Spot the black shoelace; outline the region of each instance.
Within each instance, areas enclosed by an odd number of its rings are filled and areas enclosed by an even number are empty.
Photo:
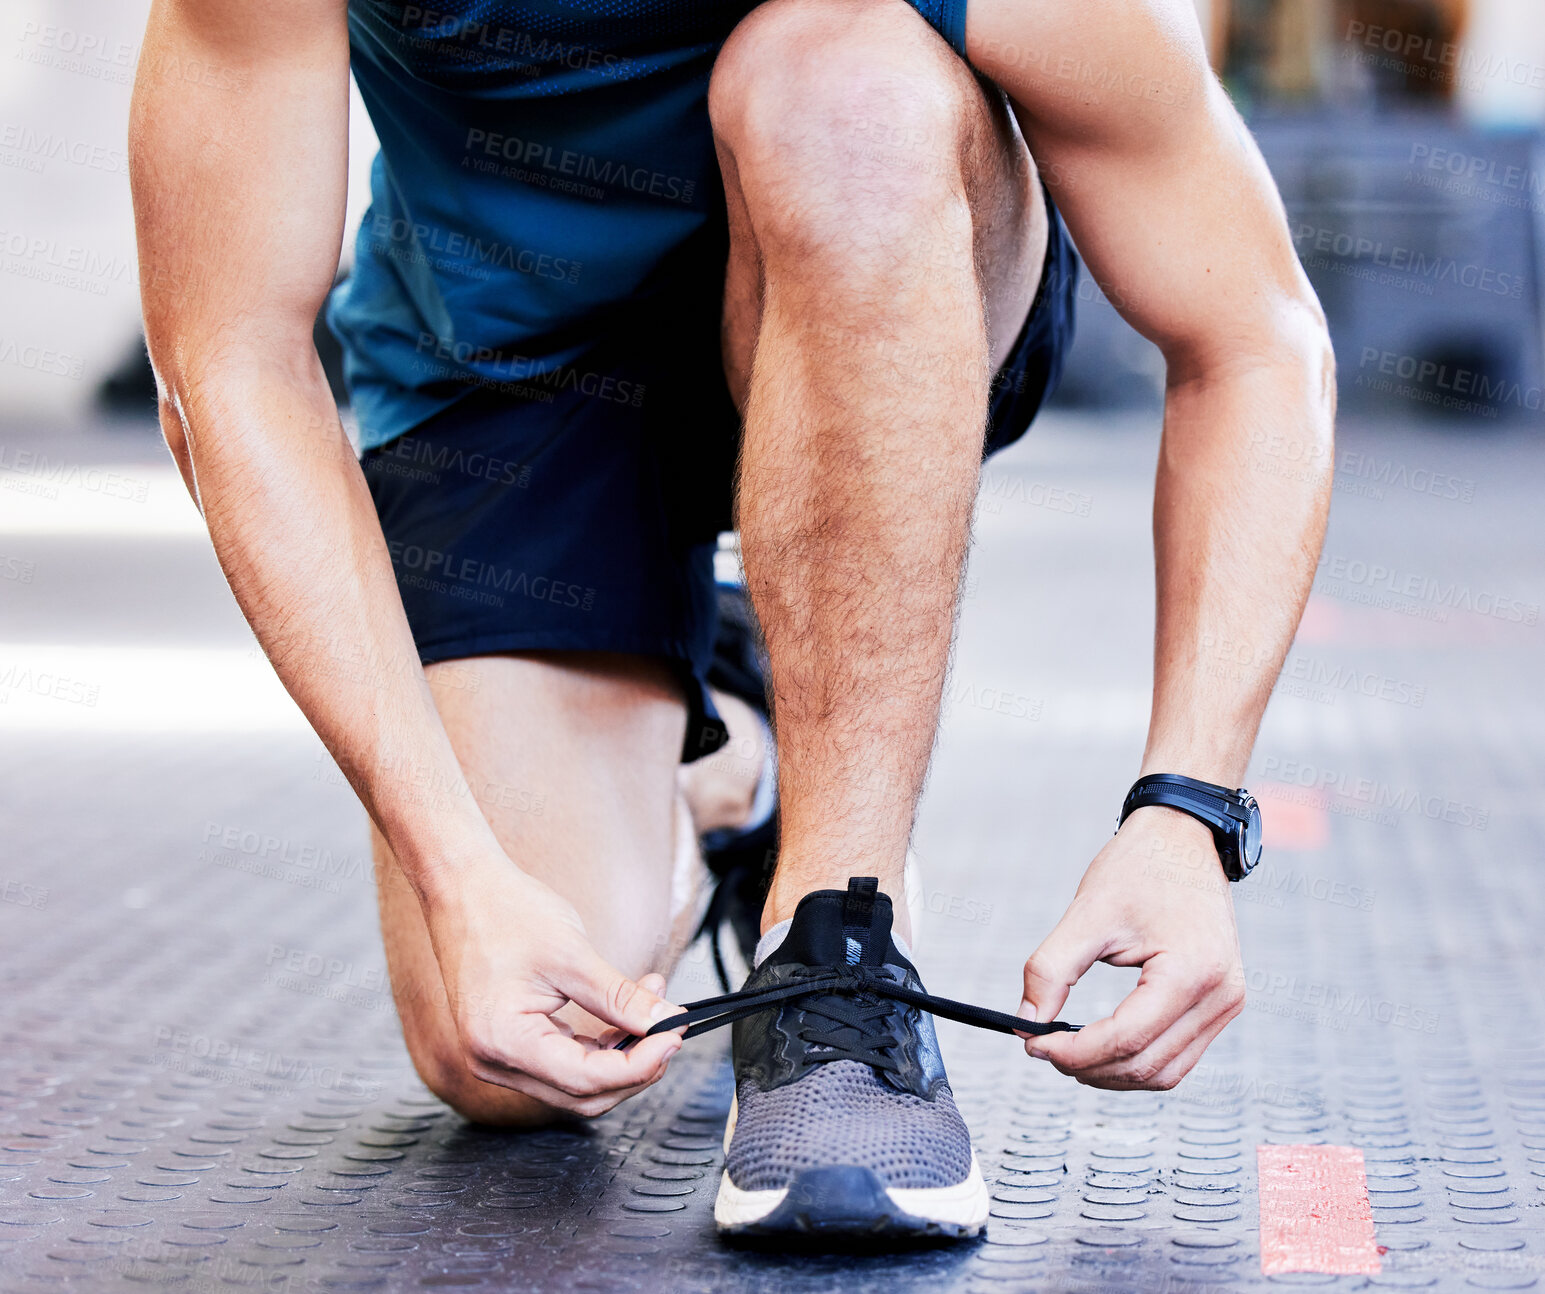
[[[806,1042],[834,1048],[844,1058],[860,1059],[879,1068],[895,1068],[885,1055],[897,1042],[894,1033],[880,1025],[895,1012],[891,1002],[899,1002],[960,1023],[1007,1034],[1020,1033],[1038,1035],[1079,1030],[1082,1026],[1059,1021],[1039,1022],[921,992],[897,983],[876,966],[801,967],[790,982],[753,990],[743,990],[686,1004],[682,1012],[653,1025],[647,1036],[686,1027],[686,1039],[755,1014],[783,1002],[794,1002],[807,1012],[829,1019],[834,1027],[830,1030],[808,1023],[800,1035]],[[626,1046],[637,1040],[630,1038],[617,1045]],[[851,1004],[830,997],[855,999]],[[845,1036],[843,1029],[855,1031]]]

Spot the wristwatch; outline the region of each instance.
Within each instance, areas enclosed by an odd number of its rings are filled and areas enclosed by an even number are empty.
[[[1133,784],[1123,803],[1116,830],[1136,808],[1154,805],[1173,808],[1193,816],[1211,829],[1225,874],[1231,882],[1241,880],[1255,868],[1261,858],[1262,846],[1261,816],[1257,801],[1243,788],[1236,790],[1175,774],[1156,774],[1143,777]]]

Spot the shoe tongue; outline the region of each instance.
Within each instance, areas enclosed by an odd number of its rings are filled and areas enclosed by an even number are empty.
[[[851,964],[875,966],[903,961],[891,938],[893,912],[890,898],[879,891],[876,877],[851,877],[847,891],[827,890],[810,893],[800,901],[783,942],[767,959],[770,963],[797,963],[815,966]]]

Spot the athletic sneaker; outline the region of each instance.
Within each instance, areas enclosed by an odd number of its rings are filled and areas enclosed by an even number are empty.
[[[929,1013],[1004,1032],[1044,1033],[1076,1028],[1059,1022],[1042,1024],[928,995],[892,932],[892,904],[873,878],[852,878],[846,891],[819,891],[803,898],[790,921],[764,935],[760,961],[741,992],[698,1003],[656,1026],[653,1033],[688,1025],[687,1037],[730,1022],[736,1091],[726,1138],[726,1162],[714,1214],[724,1234],[853,1238],[968,1238],[982,1232],[989,1201],[966,1126],[954,1102]]]

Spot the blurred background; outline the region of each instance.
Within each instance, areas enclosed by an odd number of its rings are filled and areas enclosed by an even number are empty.
[[[1388,410],[1372,383],[1387,352],[1396,368],[1413,370],[1418,388],[1441,402],[1444,372],[1471,371],[1494,383],[1539,388],[1542,364],[1540,251],[1545,178],[1540,142],[1545,111],[1545,8],[1534,0],[1197,0],[1214,63],[1258,139],[1282,189],[1300,255],[1325,304],[1340,355],[1343,399],[1349,409]],[[97,410],[143,415],[151,391],[137,324],[139,310],[125,155],[126,107],[148,0],[9,0],[4,14],[5,76],[0,86],[0,334],[8,345],[0,369],[0,413],[59,418]],[[1121,325],[1093,283],[1085,283],[1082,344],[1061,396],[1065,404],[1143,404],[1157,399],[1160,366],[1153,350]],[[355,101],[349,235],[340,274],[347,273],[353,229],[365,205],[373,132]],[[1513,416],[1539,412],[1511,399],[1503,402]]]
[[[1229,1161],[1258,1140],[1331,1141],[1364,1147],[1385,1264],[1425,1287],[1464,1269],[1480,1288],[1528,1288],[1545,1275],[1536,1185],[1545,1171],[1545,994],[1538,975],[1545,750],[1539,615],[1544,595],[1545,4],[1538,0],[1199,0],[1212,58],[1279,182],[1298,253],[1325,306],[1338,353],[1341,403],[1331,530],[1303,623],[1268,712],[1247,781],[1265,806],[1268,860],[1236,896],[1250,1006],[1168,1099],[1075,1090],[994,1037],[940,1028],[990,1179],[1034,1160],[1046,1192],[998,1195],[990,1237],[1058,1218],[1057,1244],[1010,1236],[1021,1288],[1099,1291],[1255,1287],[1253,1177]],[[357,1223],[335,1226],[290,1288],[360,1288],[359,1263],[421,1262],[424,1284],[543,1283],[501,1219],[535,1201],[488,1193],[494,1179],[563,1180],[539,1260],[568,1263],[567,1288],[728,1288],[721,1255],[704,1243],[715,1150],[668,1140],[649,1151],[679,1181],[640,1177],[628,1150],[662,1138],[682,1100],[723,1101],[709,1040],[672,1069],[681,1079],[623,1108],[592,1141],[564,1134],[525,1152],[454,1139],[449,1115],[417,1087],[399,1040],[374,913],[364,812],[253,642],[158,434],[142,340],[125,150],[127,106],[148,0],[3,0],[0,25],[0,995],[0,1286],[20,1290],[135,1288],[222,1251],[175,1209],[246,1211],[219,1270],[229,1284],[266,1284],[274,1263],[301,1263],[295,1209],[425,1237],[415,1257],[384,1256]],[[1149,705],[1153,603],[1150,511],[1162,372],[1157,353],[1084,281],[1077,344],[1054,408],[986,469],[936,764],[917,826],[927,918],[921,951],[933,991],[1011,1009],[1023,960],[1062,912],[1139,765]],[[899,1291],[1017,1273],[964,1252],[929,1266],[871,1268]],[[1125,991],[1131,975],[1099,968],[1076,988],[1065,1018],[1094,1019]],[[348,236],[362,215],[373,135],[355,100]],[[1219,680],[1235,678],[1255,650],[1247,627],[1204,646]],[[678,973],[677,1001],[717,991],[701,946]],[[831,1289],[831,1268],[759,1268],[789,1289]],[[1271,473],[1302,472],[1306,445],[1269,446]],[[586,1197],[595,1243],[563,1212]],[[79,1222],[104,1207],[143,1221]]]

